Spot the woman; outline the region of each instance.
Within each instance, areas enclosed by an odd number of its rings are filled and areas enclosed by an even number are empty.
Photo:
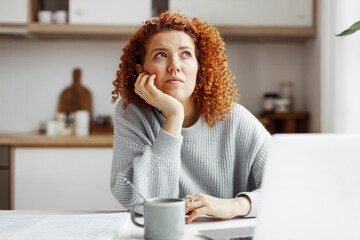
[[[114,195],[122,205],[128,208],[142,200],[122,179],[128,178],[146,198],[161,197],[186,198],[187,224],[203,214],[224,218],[232,218],[236,216],[256,216],[259,199],[259,188],[270,135],[258,121],[245,109],[237,103],[238,95],[234,77],[228,67],[224,44],[217,30],[208,23],[176,13],[166,12],[157,17],[148,21],[131,36],[121,58],[120,69],[114,82],[113,103],[121,95],[123,99],[118,103],[115,114],[114,147],[111,188]]]

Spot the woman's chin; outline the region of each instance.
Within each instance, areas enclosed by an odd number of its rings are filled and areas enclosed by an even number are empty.
[[[175,89],[166,89],[161,91],[165,92],[164,93],[176,99],[182,103],[183,103],[189,100],[190,99],[192,94],[189,92],[184,92],[183,90]]]
[[[180,101],[181,103],[183,99],[182,93],[181,95],[178,91],[173,91],[169,90],[171,91],[163,91],[164,93]]]
[[[181,102],[185,101],[184,100],[183,98],[177,95],[167,94]]]

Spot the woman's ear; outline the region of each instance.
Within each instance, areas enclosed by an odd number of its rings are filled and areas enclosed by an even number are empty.
[[[143,70],[143,69],[141,65],[140,64],[136,64],[135,69],[138,75],[139,74],[144,71]]]

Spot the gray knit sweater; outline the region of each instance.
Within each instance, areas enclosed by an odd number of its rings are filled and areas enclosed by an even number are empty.
[[[233,198],[245,193],[251,200],[251,210],[248,217],[256,216],[259,202],[259,191],[270,135],[254,116],[238,103],[233,108],[231,114],[226,116],[226,121],[215,121],[214,127],[210,128],[202,117],[191,127],[182,129],[182,137],[175,137],[162,129],[165,119],[157,109],[149,111],[140,108],[133,104],[129,104],[125,115],[122,108],[124,100],[121,100],[116,107],[115,116],[113,159],[111,177],[111,188],[113,194],[124,207],[129,208],[135,204],[143,201],[124,181],[124,177],[131,181],[136,188],[147,198],[162,197],[181,198],[201,192],[219,198]],[[143,212],[139,207],[138,212]]]

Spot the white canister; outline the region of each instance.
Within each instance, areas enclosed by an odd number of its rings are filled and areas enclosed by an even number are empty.
[[[265,93],[263,96],[263,110],[266,112],[273,112],[275,108],[275,102],[278,97],[278,94],[276,93]]]
[[[54,15],[54,19],[55,23],[62,24],[66,23],[67,21],[67,12],[63,10],[59,10],[55,12]]]
[[[78,136],[88,136],[90,131],[90,116],[88,111],[85,110],[75,111],[75,134]]]
[[[53,19],[53,12],[51,12],[53,11],[43,10],[38,12],[38,19],[40,23],[52,23]]]
[[[57,122],[54,120],[49,120],[51,121],[47,121],[46,126],[46,134],[49,136],[56,136],[57,134],[58,129],[57,126]]]
[[[289,112],[291,111],[290,104],[290,100],[287,98],[280,98],[275,100],[275,112]]]
[[[79,127],[75,129],[75,132],[76,136],[89,136],[89,128],[79,128]]]

